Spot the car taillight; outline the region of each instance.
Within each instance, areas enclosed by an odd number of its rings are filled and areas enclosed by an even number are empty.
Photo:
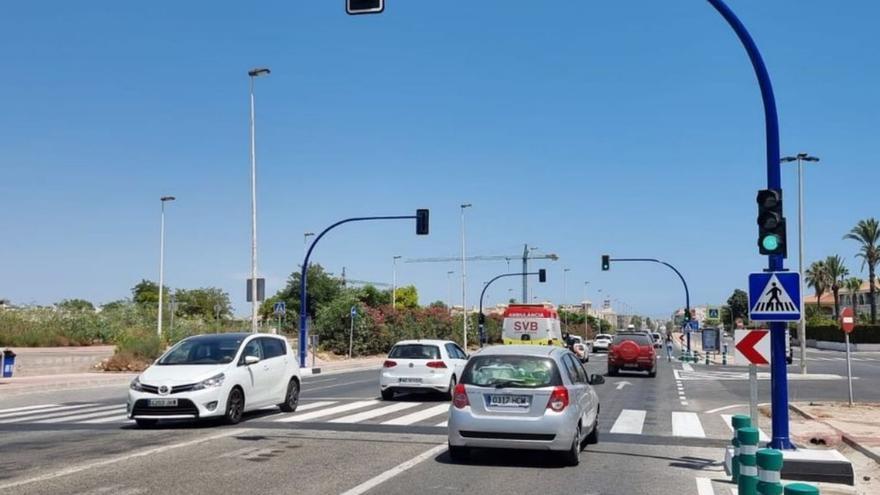
[[[386,360],[385,362],[384,360],[383,367],[385,368],[389,368],[394,367],[398,364],[394,361],[392,360]]]
[[[454,389],[453,398],[453,406],[458,409],[461,409],[469,405],[469,400],[463,383],[457,383]]]
[[[556,412],[562,412],[569,404],[569,395],[567,389],[563,386],[556,386],[553,390],[547,405],[548,408]]]
[[[430,368],[443,368],[443,369],[447,368],[447,367],[443,361],[430,361],[428,362],[427,362],[426,366]]]

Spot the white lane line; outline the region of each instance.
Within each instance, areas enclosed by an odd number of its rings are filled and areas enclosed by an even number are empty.
[[[448,427],[448,421],[444,421],[440,423],[434,426],[441,427]]]
[[[689,412],[672,412],[672,422],[673,436],[688,437],[694,437],[705,438],[706,436],[697,413]]]
[[[696,482],[698,495],[714,495],[714,490],[712,486],[711,478],[696,478]]]
[[[71,416],[64,416],[38,421],[36,423],[50,424],[64,422],[74,422],[85,419],[90,419],[100,417],[104,417],[108,415],[117,415],[126,411],[126,405],[117,405],[110,408],[102,408],[100,411],[96,409],[84,414],[79,414]]]
[[[421,403],[415,402],[402,402],[387,406],[362,412],[339,418],[330,421],[330,423],[356,423],[395,412],[411,408],[422,404]]]
[[[337,403],[334,401],[319,401],[314,403],[306,404],[299,404],[295,412],[300,412],[318,408],[331,405]]]
[[[4,414],[7,413],[13,413],[37,409],[41,409],[57,407],[59,404],[44,404],[40,405],[26,406],[21,407],[4,409],[0,409],[0,418],[11,416],[13,416],[16,414]]]
[[[2,484],[0,484],[0,494],[11,488],[49,480],[88,470],[113,464],[135,458],[145,457],[175,449],[186,447],[227,437],[238,435],[251,430],[243,428],[238,428],[226,430],[217,434],[183,442],[144,450],[138,452],[130,453],[111,458],[58,470],[53,472],[34,477]]]
[[[112,417],[96,419],[94,420],[83,421],[84,424],[101,424],[115,422],[121,422],[125,421],[129,419],[127,415],[112,416]]]
[[[646,414],[646,410],[635,410],[623,409],[612,426],[610,433],[642,434]]]
[[[96,404],[81,404],[79,405],[58,407],[51,411],[41,411],[37,413],[32,412],[25,415],[2,421],[2,423],[14,423],[26,421],[40,420],[67,414],[74,410],[95,406]]]
[[[297,422],[306,421],[349,411],[375,405],[380,402],[376,400],[371,400],[367,401],[359,401],[328,408],[303,414],[295,413],[289,416],[275,420],[277,422]]]
[[[693,372],[694,370],[692,366],[688,363],[683,363],[682,366],[682,370],[688,372]]]
[[[721,416],[725,424],[731,432],[733,432],[732,419],[733,415],[727,414],[722,414]],[[763,430],[759,429],[759,441],[764,442],[769,442],[770,438]]]
[[[681,405],[684,406],[688,406],[688,402],[686,401],[681,401]]]
[[[447,447],[444,443],[432,448],[413,458],[389,470],[384,472],[373,478],[343,493],[342,495],[361,495],[390,479],[398,475],[424,461],[444,451]]]
[[[723,410],[740,407],[744,407],[748,405],[746,404],[732,404],[734,405],[730,405],[717,408],[705,411],[704,412],[708,414],[712,414],[717,413]]]
[[[447,402],[436,406],[394,419],[381,423],[384,425],[408,425],[431,418],[438,415],[447,413],[450,406]]]

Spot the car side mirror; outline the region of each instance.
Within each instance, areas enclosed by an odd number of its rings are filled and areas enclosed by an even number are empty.
[[[602,375],[596,374],[594,374],[590,376],[590,383],[593,385],[600,385],[605,383],[605,379]]]
[[[247,366],[255,364],[259,362],[260,362],[260,358],[256,356],[251,355],[247,355],[244,359],[244,364]]]

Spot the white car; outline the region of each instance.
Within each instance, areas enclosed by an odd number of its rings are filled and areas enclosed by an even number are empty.
[[[286,339],[273,335],[245,333],[197,335],[178,342],[151,366],[131,382],[127,407],[128,416],[140,426],[153,426],[160,420],[199,419],[220,417],[230,424],[238,423],[246,411],[276,405],[286,412],[293,412],[297,408],[301,383],[298,363]]]
[[[610,345],[613,339],[613,336],[606,334],[597,334],[593,341],[592,346],[592,352],[596,353],[602,351],[607,352]]]
[[[392,400],[396,392],[440,392],[450,396],[467,362],[467,354],[455,342],[442,340],[408,340],[399,342],[392,347],[380,373],[380,390],[383,400]]]

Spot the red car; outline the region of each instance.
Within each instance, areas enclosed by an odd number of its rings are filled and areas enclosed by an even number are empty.
[[[650,377],[656,377],[656,354],[653,344],[653,340],[649,334],[644,332],[617,333],[609,347],[608,362],[608,376],[615,376],[620,370],[631,371],[646,371]]]

